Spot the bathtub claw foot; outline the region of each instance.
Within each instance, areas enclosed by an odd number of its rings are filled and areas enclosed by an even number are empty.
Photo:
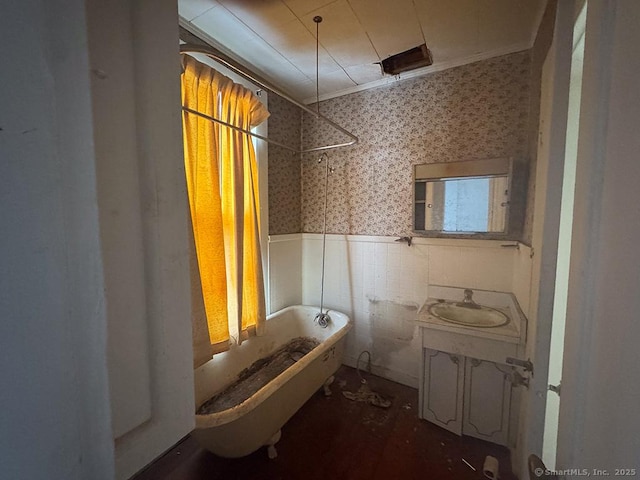
[[[332,395],[332,390],[331,392],[330,385],[334,382],[335,378],[333,375],[327,379],[323,385],[323,387],[324,395],[327,397]]]
[[[267,447],[268,457],[270,459],[275,459],[277,456],[277,451],[275,447],[275,444],[280,440],[281,436],[281,430],[277,430],[279,431],[271,437],[267,444],[268,448]]]
[[[275,459],[277,456],[277,451],[275,447],[276,446],[270,445],[267,450],[268,452],[268,458],[271,459]]]

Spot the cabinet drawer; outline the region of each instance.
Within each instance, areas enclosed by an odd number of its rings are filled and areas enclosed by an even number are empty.
[[[498,363],[505,363],[506,357],[514,357],[518,358],[519,350],[518,344],[495,340],[486,338],[474,337],[469,335],[450,332],[445,332],[433,329],[422,328],[422,346],[425,348],[451,353],[456,355],[465,356]]]

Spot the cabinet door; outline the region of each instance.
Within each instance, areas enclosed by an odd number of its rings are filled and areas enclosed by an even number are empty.
[[[467,358],[465,371],[463,433],[478,438],[502,445],[508,445],[511,395],[511,377],[512,367],[475,359]]]
[[[423,349],[423,362],[424,366],[422,388],[421,418],[425,419],[450,431],[459,435],[462,433],[463,394],[465,357],[429,349]]]

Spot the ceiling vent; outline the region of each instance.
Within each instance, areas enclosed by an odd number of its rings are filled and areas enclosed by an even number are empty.
[[[380,62],[383,72],[387,74],[396,75],[403,72],[423,67],[432,65],[433,62],[432,55],[425,43],[421,45],[391,56]]]

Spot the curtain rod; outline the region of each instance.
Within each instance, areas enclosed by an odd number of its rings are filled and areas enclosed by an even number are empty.
[[[265,141],[287,149],[296,153],[303,153],[326,150],[358,144],[359,138],[331,120],[297,101],[266,82],[255,78],[252,74],[229,62],[213,49],[208,47],[188,43],[180,45],[180,54],[197,53],[203,54],[233,71],[244,78],[277,95],[292,103],[347,136],[351,138],[351,141],[343,143],[335,144],[307,149],[298,149],[252,132],[230,124],[192,109],[183,106],[182,109],[187,112],[247,134]]]

